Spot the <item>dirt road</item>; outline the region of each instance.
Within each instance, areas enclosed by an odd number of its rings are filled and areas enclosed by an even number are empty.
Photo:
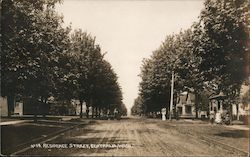
[[[100,121],[95,121],[90,125],[83,127],[79,127],[73,130],[67,132],[46,142],[47,145],[42,145],[37,148],[32,148],[20,154],[25,155],[51,155],[90,156],[99,156],[97,155],[106,156],[181,156],[185,155],[198,156],[204,155],[209,156],[247,156],[247,146],[238,147],[245,149],[242,151],[238,150],[223,144],[222,145],[216,142],[216,140],[210,140],[209,136],[206,136],[207,132],[203,134],[186,128],[180,129],[181,124],[174,124],[169,122],[165,122],[153,120],[139,119],[129,119],[127,120],[122,120],[118,121],[114,120]],[[242,137],[240,136],[234,139],[236,141],[241,140],[241,145],[248,145],[248,139],[247,134]],[[217,127],[210,126],[207,124],[191,124],[192,128],[205,126],[213,130]],[[228,131],[226,127],[221,127],[221,132]],[[231,138],[229,138],[229,142],[233,142]],[[223,142],[227,144],[226,138]],[[174,127],[178,125],[178,128]]]

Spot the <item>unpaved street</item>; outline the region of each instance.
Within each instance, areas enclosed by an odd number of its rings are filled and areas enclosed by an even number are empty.
[[[89,156],[91,155],[96,156],[100,155],[115,156],[178,156],[189,155],[196,156],[200,155],[217,156],[247,156],[248,148],[248,131],[233,130],[223,126],[213,126],[209,124],[189,124],[177,122],[143,119],[131,119],[123,120],[125,119],[119,121],[113,120],[94,121],[90,124],[86,126],[76,128],[50,140],[44,143],[57,144],[67,144],[67,146],[74,144],[79,144],[76,146],[87,146],[85,145],[99,146],[99,148],[31,148],[21,153],[23,155],[33,155],[37,154],[42,155],[60,155],[81,156],[85,155]],[[223,134],[223,132],[230,133],[235,136],[218,136]],[[120,147],[109,148],[112,144]],[[100,145],[104,147],[100,149]]]

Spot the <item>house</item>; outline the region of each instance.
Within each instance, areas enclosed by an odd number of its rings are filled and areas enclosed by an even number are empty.
[[[81,105],[80,106],[80,101],[78,100],[73,99],[72,98],[71,103],[74,107],[75,109],[75,115],[80,115]],[[87,106],[86,108],[86,102],[83,102],[82,107],[82,113],[84,117],[86,114],[86,110]]]
[[[24,112],[24,107],[23,102],[15,102],[14,107],[14,115],[18,115],[22,116],[24,114],[23,110]]]
[[[225,98],[226,97],[223,92],[218,93],[220,94],[215,95],[211,95],[209,99],[210,99],[209,107],[210,111],[210,113],[216,113],[218,112],[222,114],[226,109],[223,101]]]
[[[72,100],[71,102],[63,101],[58,101],[54,100],[54,97],[49,97],[46,103],[43,103],[39,101],[32,101],[32,99],[28,98],[23,98],[15,97],[14,103],[11,110],[11,114],[20,116],[27,115],[34,115],[37,109],[37,114],[42,115],[79,115],[80,113],[80,102],[76,100]],[[0,102],[1,116],[7,116],[8,112],[7,97],[0,97]],[[86,114],[86,104],[83,104],[83,115]],[[36,104],[36,105],[33,104],[37,103]]]
[[[11,112],[9,113],[16,115],[23,115],[23,103],[19,101],[15,101],[17,100],[15,97],[13,106],[9,107],[11,108]],[[8,116],[8,101],[7,97],[2,97],[1,95],[0,100],[0,104],[1,116]]]
[[[236,120],[240,120],[246,123],[250,120],[249,116],[250,114],[250,86],[248,85],[243,85],[241,86],[240,95],[240,100],[238,104],[233,104],[232,109],[232,114],[234,119]]]
[[[196,114],[195,109],[195,95],[192,93],[185,92],[181,93],[177,99],[176,109],[177,109],[178,114],[180,118],[195,118]],[[198,116],[199,118],[203,117],[207,117],[207,112],[205,111],[198,111]]]
[[[8,97],[0,97],[0,104],[1,116],[7,116],[8,114],[7,98]]]
[[[242,85],[240,93],[240,100],[237,104],[233,104],[232,107],[232,112],[233,120],[238,120],[247,121],[247,119],[250,113],[250,102],[246,103],[243,103],[243,95],[247,94],[248,91],[249,93],[249,86],[243,85]],[[218,113],[222,114],[229,110],[227,103],[226,105],[224,101],[224,100],[226,97],[227,96],[223,94],[223,92],[218,93],[220,94],[210,96],[209,111],[211,115]],[[249,95],[248,97],[250,97]]]
[[[241,100],[239,104],[239,111],[240,115],[249,115],[250,113],[250,100],[249,102],[250,98],[250,86],[248,85],[242,85],[240,92],[240,100]],[[233,114],[235,113],[236,115],[236,105],[234,105],[233,108]],[[245,101],[248,101],[244,103],[244,96],[247,96],[247,100]]]

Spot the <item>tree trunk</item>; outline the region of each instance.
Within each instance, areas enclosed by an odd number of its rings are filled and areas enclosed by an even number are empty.
[[[96,106],[95,108],[95,117],[97,120],[98,116],[98,111]]]
[[[11,96],[7,96],[7,100],[8,114],[9,119],[11,116],[11,114],[14,109],[14,97],[12,94]]]
[[[236,107],[236,113],[237,111],[236,115],[237,113],[237,119],[239,122],[239,104],[237,102]]]
[[[98,107],[95,107],[95,119],[99,118],[98,117]]]
[[[95,118],[95,113],[96,115],[95,108],[96,107],[93,107],[92,114],[94,120]]]
[[[90,104],[92,111],[91,109],[92,114],[91,117],[93,120],[94,114],[94,109],[93,104],[93,100],[94,99],[90,98]]]
[[[80,118],[82,118],[82,113],[83,115],[82,110],[82,105],[83,101],[81,99],[80,102]]]
[[[233,114],[232,109],[233,111],[232,104],[229,104],[229,111],[230,121],[234,120],[233,119]]]
[[[38,103],[37,105],[38,101],[37,103],[36,98],[35,101],[32,97],[32,102],[34,106],[34,122],[37,122],[37,117],[38,107]]]
[[[88,120],[89,116],[89,105],[87,101],[86,103],[86,117]]]
[[[100,120],[101,116],[101,108],[99,106],[98,111],[98,117]]]
[[[95,106],[94,108],[92,104],[92,115],[91,116],[93,120],[94,118],[95,110]]]
[[[47,117],[46,116],[47,104],[45,99],[42,99],[42,103],[43,113],[43,118]]]
[[[35,108],[34,120],[34,122],[37,122],[37,110]]]
[[[173,114],[176,120],[178,119],[177,114],[177,96],[178,98],[177,93],[174,93],[174,97],[173,100],[174,98],[173,103]]]
[[[196,91],[195,93],[195,118],[198,119],[199,103],[199,95]]]

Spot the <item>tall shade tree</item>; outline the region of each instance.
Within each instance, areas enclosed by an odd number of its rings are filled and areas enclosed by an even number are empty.
[[[178,33],[179,38],[177,40],[178,45],[177,50],[179,53],[180,62],[178,64],[178,70],[175,72],[177,73],[179,77],[179,81],[183,82],[182,83],[178,90],[181,92],[186,91],[195,94],[195,106],[196,118],[198,118],[198,111],[202,108],[201,97],[201,96],[204,91],[204,77],[202,72],[199,67],[201,63],[202,59],[202,58],[197,55],[198,53],[203,52],[201,41],[202,30],[199,26],[199,23],[194,23],[190,30],[189,28],[183,32]]]
[[[80,100],[81,107],[80,112],[80,116],[82,119],[82,103],[86,101],[86,109],[87,117],[89,117],[89,107],[92,107],[92,117],[100,115],[100,110],[106,108],[113,108],[113,109],[122,105],[122,94],[121,89],[117,81],[117,76],[109,62],[104,59],[104,54],[102,54],[100,46],[95,43],[95,38],[80,29],[79,30],[75,30],[71,36],[71,47],[68,55],[71,61],[65,65],[70,66],[71,70],[63,76],[63,80],[64,84],[68,84],[75,93],[70,98],[75,98]]]
[[[134,103],[131,109],[131,115],[140,115],[140,116],[144,114],[145,113],[144,110],[144,105],[142,97],[139,95],[134,101]]]
[[[46,100],[49,94],[54,88],[54,69],[56,66],[60,53],[67,49],[68,37],[68,30],[61,27],[62,22],[62,17],[58,16],[55,11],[54,7],[58,0],[47,1],[47,0],[30,1],[8,0],[2,0],[1,32],[2,36],[1,41],[2,45],[1,68],[1,72],[2,96],[6,96],[11,101],[8,101],[9,111],[8,115],[10,116],[10,112],[14,97],[18,94],[20,94],[24,97],[28,97],[34,99],[35,111],[36,112],[36,102],[39,98],[42,102]]]
[[[204,47],[203,53],[200,53],[203,60],[201,67],[204,72],[206,80],[218,85],[218,91],[222,91],[226,96],[226,100],[231,108],[231,104],[236,103],[237,98],[239,97],[240,89],[241,85],[246,79],[245,67],[248,59],[246,56],[247,50],[247,42],[248,38],[247,33],[247,12],[249,12],[250,2],[247,0],[205,0],[205,7],[202,11],[200,17],[201,22],[204,30],[204,41],[202,42],[208,43]]]
[[[80,117],[82,117],[82,104],[84,100],[87,104],[87,109],[92,100],[93,90],[95,83],[95,78],[96,80],[95,73],[96,69],[97,71],[97,65],[101,62],[102,58],[100,50],[100,48],[95,45],[95,40],[88,34],[80,29],[76,30],[75,30],[71,36],[71,42],[72,42],[71,46],[70,53],[73,58],[74,59],[72,64],[73,68],[71,72],[64,76],[64,80],[67,81],[71,82],[71,86],[75,86],[74,91],[76,92],[75,93],[74,97],[80,100],[81,107],[80,112]]]
[[[158,49],[153,54],[149,59],[143,61],[143,65],[141,71],[140,94],[148,112],[158,110],[165,102],[158,100],[163,100],[162,93],[165,93],[165,99],[169,100],[169,93],[165,92],[170,90],[170,84],[171,72],[174,71],[175,77],[175,86],[174,90],[175,96],[174,102],[176,103],[176,98],[180,92],[187,91],[195,93],[195,98],[196,117],[198,117],[198,109],[207,109],[208,95],[203,93],[212,93],[216,94],[222,91],[226,96],[228,107],[232,107],[232,103],[237,103],[241,86],[247,77],[245,72],[247,61],[247,43],[248,39],[247,32],[247,15],[249,12],[250,2],[246,0],[241,0],[237,1],[233,0],[206,0],[204,4],[205,6],[199,18],[199,22],[193,24],[191,28],[174,35],[169,35]]]

